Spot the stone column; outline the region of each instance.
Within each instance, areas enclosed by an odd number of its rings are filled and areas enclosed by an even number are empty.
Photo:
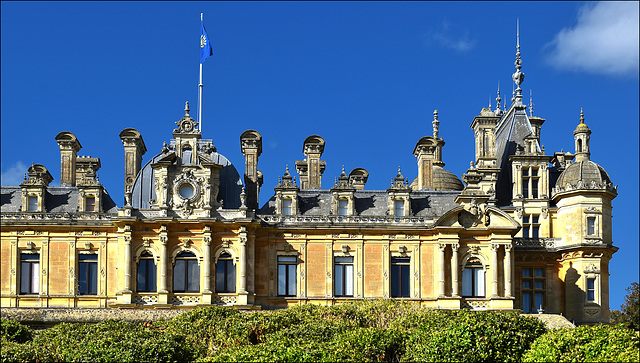
[[[242,226],[240,229],[239,238],[240,251],[239,251],[238,274],[239,277],[238,282],[238,305],[248,305],[248,293],[246,289],[246,275],[247,253],[247,234],[246,227]]]
[[[132,293],[131,280],[132,255],[131,244],[132,239],[130,235],[125,235],[124,238],[125,253],[124,270],[124,287],[123,292]]]
[[[451,245],[452,249],[451,267],[452,277],[452,294],[455,298],[459,296],[459,275],[458,256],[459,244],[455,243]]]
[[[209,226],[205,226],[205,230],[203,238],[203,259],[202,268],[204,272],[203,275],[203,304],[212,304],[211,277],[211,239],[211,231]]]
[[[439,289],[439,296],[444,298],[445,294],[445,252],[446,244],[442,243],[438,244],[439,250],[439,283],[438,281]]]
[[[167,255],[168,235],[167,228],[164,224],[163,226],[161,226],[159,239],[160,243],[160,259],[158,269],[159,274],[158,279],[158,304],[168,304],[167,274],[168,257]]]
[[[505,249],[504,269],[505,283],[505,297],[512,297],[512,278],[513,280],[511,264],[512,258],[512,244],[504,245]]]
[[[492,252],[491,259],[491,266],[492,284],[491,282],[492,290],[492,297],[497,297],[498,295],[498,271],[497,267],[498,263],[498,258],[497,258],[499,246],[498,244],[492,244],[491,247]]]

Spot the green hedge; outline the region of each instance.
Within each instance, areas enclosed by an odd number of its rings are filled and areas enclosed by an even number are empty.
[[[242,361],[266,362],[270,361],[297,362],[304,361],[343,362],[456,361],[474,362],[485,361],[638,361],[638,335],[620,327],[597,326],[547,332],[541,320],[513,312],[487,312],[434,310],[421,308],[416,304],[391,300],[373,300],[332,306],[299,305],[283,310],[256,312],[241,312],[234,309],[215,306],[190,310],[173,319],[147,324],[107,321],[95,324],[59,324],[33,337],[32,331],[15,322],[2,320],[1,362],[42,361],[94,362],[181,361],[221,362]]]
[[[597,325],[593,326],[581,326],[575,329],[567,328],[550,331],[538,338],[524,356],[524,362],[638,362],[640,358],[640,346],[638,334],[632,330],[622,326]]]

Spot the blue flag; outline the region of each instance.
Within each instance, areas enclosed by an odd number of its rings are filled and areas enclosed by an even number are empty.
[[[205,29],[203,22],[201,22],[201,31],[200,46],[201,50],[200,59],[200,63],[203,63],[209,56],[213,55],[213,49],[210,43],[210,41]]]

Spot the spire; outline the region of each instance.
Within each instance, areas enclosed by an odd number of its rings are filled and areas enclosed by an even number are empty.
[[[530,116],[533,117],[534,103],[533,105],[532,98],[532,91],[530,88],[530,101],[529,106]]]
[[[499,116],[502,114],[502,111],[500,107],[501,105],[501,101],[502,99],[500,95],[500,90],[499,81],[498,83],[498,87],[496,101],[496,109],[495,113],[498,117]]]
[[[186,101],[185,106],[185,117],[189,117],[190,116],[189,113],[190,109],[189,108],[189,103],[190,102]]]
[[[517,21],[517,48],[515,65],[516,71],[512,76],[514,83],[518,86],[515,90],[515,99],[516,105],[522,105],[522,90],[520,87],[523,82],[525,77],[523,72],[521,72],[522,64],[520,48],[519,35],[519,18]]]
[[[433,113],[434,118],[432,122],[433,128],[433,136],[434,138],[438,138],[439,136],[439,126],[438,115],[438,111],[436,108]]]
[[[575,148],[576,162],[581,161],[589,160],[590,156],[590,137],[591,131],[584,121],[584,113],[581,107],[580,118],[580,122],[573,133],[575,141]]]

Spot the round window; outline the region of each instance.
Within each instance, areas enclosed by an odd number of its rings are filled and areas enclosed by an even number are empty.
[[[179,188],[179,192],[180,196],[186,199],[188,199],[192,197],[194,193],[194,189],[192,185],[188,184],[184,184]]]

